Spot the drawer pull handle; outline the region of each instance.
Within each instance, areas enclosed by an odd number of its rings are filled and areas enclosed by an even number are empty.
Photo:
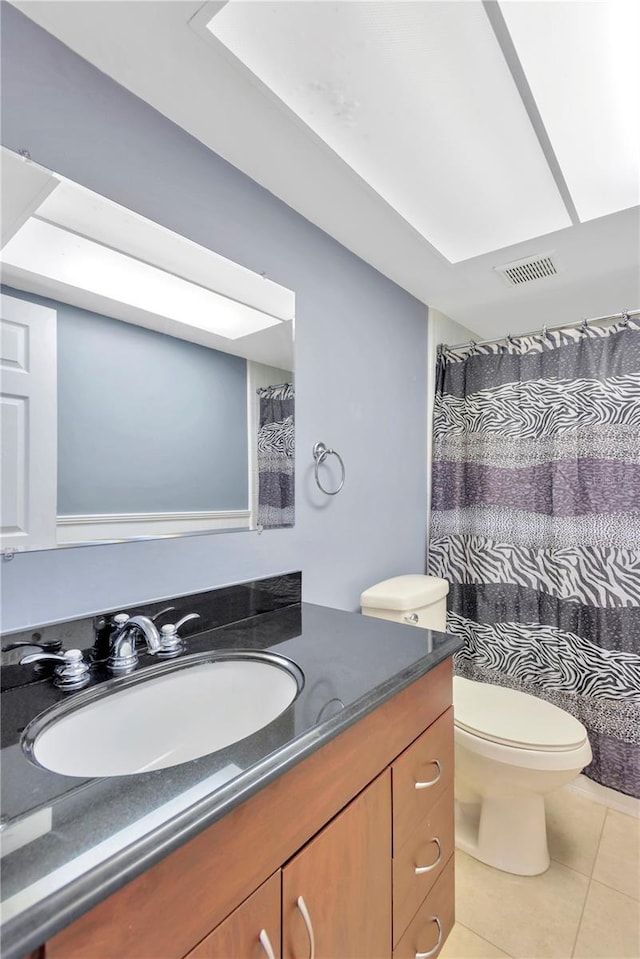
[[[415,959],[429,959],[437,953],[440,947],[442,940],[442,927],[439,919],[437,916],[433,916],[429,919],[436,923],[438,928],[438,938],[435,946],[430,950],[424,953],[416,952],[415,955]]]
[[[275,955],[268,935],[265,929],[262,929],[259,936],[259,940],[264,950],[268,959],[275,959]]]
[[[441,844],[438,838],[434,837],[431,841],[437,845],[437,858],[431,865],[419,867],[417,865],[414,870],[416,875],[422,875],[434,870],[441,860],[442,852]]]
[[[437,767],[437,773],[434,779],[424,782],[419,782],[421,781],[415,783],[415,789],[422,789],[427,788],[436,784],[440,780],[442,773],[442,768],[439,760],[434,760],[433,762]]]
[[[302,915],[308,934],[310,945],[310,950],[309,959],[315,959],[315,942],[313,928],[308,910],[304,900],[302,896],[298,896],[297,905]]]

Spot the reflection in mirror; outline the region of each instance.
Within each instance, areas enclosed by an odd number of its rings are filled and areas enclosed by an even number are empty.
[[[293,292],[242,267],[3,148],[2,163],[2,548],[20,550],[205,532],[294,525],[294,457]]]

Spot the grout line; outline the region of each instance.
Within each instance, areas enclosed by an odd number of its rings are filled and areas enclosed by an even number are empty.
[[[606,823],[609,813],[609,809],[607,806],[607,810],[603,819],[597,844],[596,851],[588,878],[588,884],[585,897],[583,904],[571,953],[572,958],[574,956],[577,945],[579,939],[585,911],[591,888],[593,874],[598,857]]]
[[[586,906],[588,900],[592,882],[590,877],[589,880],[583,905],[578,924],[576,934],[571,952],[571,956],[574,957],[577,946],[584,917]]]
[[[638,904],[640,910],[640,896],[637,896],[624,891],[617,887],[610,884],[602,879],[596,879],[592,876],[590,879],[590,883],[595,883],[605,888]]]
[[[456,921],[456,924],[465,929],[489,945],[503,953],[506,959],[518,959],[518,957],[514,957],[509,954],[500,946],[491,940],[486,938],[486,936],[482,935],[475,930],[461,922]]]
[[[599,836],[597,845],[596,852],[590,874],[590,879],[592,879],[593,875],[600,851],[601,846],[605,828],[608,817],[610,813],[610,809],[607,807],[607,811],[603,819],[602,825]]]

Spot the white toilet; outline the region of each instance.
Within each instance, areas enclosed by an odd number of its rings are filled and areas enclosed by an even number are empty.
[[[491,866],[519,875],[534,875],[544,872],[549,866],[546,831],[544,795],[570,782],[593,759],[585,727],[567,712],[541,699],[506,687],[476,682],[455,675],[453,682],[455,756],[456,846]],[[420,627],[445,631],[447,580],[413,574],[391,578],[366,590],[361,595],[361,613]]]

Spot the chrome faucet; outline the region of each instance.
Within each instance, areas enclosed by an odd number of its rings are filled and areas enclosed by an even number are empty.
[[[154,622],[146,616],[140,615],[129,617],[125,612],[114,616],[112,622],[115,627],[110,637],[110,652],[107,664],[112,672],[121,673],[129,672],[136,666],[138,659],[136,644],[137,639],[142,636],[146,643],[148,651],[153,654],[157,653],[161,647],[160,635]]]

